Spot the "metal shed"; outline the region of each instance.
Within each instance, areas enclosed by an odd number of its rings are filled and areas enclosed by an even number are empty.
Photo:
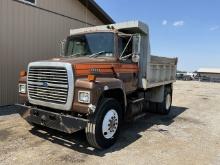
[[[65,38],[69,33],[70,29],[106,24],[114,23],[110,16],[109,16],[92,0],[22,0],[1,0],[0,3],[0,105],[11,104],[17,102],[17,86],[20,70],[25,70],[29,62],[51,58],[59,55],[59,42]]]
[[[209,81],[216,82],[220,82],[220,68],[200,68],[197,72],[199,75],[201,81]]]

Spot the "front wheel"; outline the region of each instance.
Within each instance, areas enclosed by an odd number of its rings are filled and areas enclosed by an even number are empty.
[[[112,98],[106,98],[101,101],[100,106],[98,106],[94,115],[90,117],[90,120],[85,130],[87,139],[90,145],[96,148],[101,149],[107,148],[114,144],[116,141],[119,135],[119,133],[121,122],[122,111],[121,106],[118,101]]]

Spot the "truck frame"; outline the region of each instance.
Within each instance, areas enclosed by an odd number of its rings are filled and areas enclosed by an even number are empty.
[[[153,112],[163,114],[168,114],[171,108],[172,100],[173,83],[176,77],[177,58],[170,58],[155,56],[151,55],[150,49],[149,32],[148,26],[140,21],[132,21],[128,22],[70,30],[70,34],[67,38],[61,45],[61,57],[57,57],[46,61],[31,62],[28,66],[27,71],[20,72],[19,87],[19,102],[16,106],[19,113],[28,123],[40,125],[68,133],[72,133],[84,129],[86,134],[87,140],[91,146],[100,149],[108,148],[115,143],[119,135],[121,125],[123,121],[129,121],[137,118],[148,112]]]

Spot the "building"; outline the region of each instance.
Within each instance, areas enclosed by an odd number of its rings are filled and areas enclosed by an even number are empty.
[[[209,81],[216,82],[220,82],[220,68],[202,68],[197,71],[197,72],[200,80],[203,81]]]
[[[59,44],[69,33],[70,29],[83,27],[97,25],[115,23],[93,0],[0,0],[0,105],[12,104],[17,101],[18,84],[19,73],[21,70],[25,70],[29,62],[38,60],[42,60],[54,57],[59,55]]]

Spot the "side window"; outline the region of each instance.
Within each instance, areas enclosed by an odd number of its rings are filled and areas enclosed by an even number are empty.
[[[120,56],[122,54],[130,38],[131,37],[119,37],[119,50]],[[128,55],[132,53],[132,41],[130,41],[127,48],[126,49],[123,55],[124,56]]]
[[[132,54],[132,39],[129,43],[130,37],[124,36],[120,36],[119,39],[119,53],[120,57],[122,55],[122,57],[124,57],[128,55]],[[127,58],[127,61],[131,61],[132,57],[133,56],[131,56]],[[127,43],[128,45],[126,49],[126,47]],[[121,54],[123,53],[123,55]]]
[[[29,4],[34,5],[36,5],[37,1],[38,0],[20,0],[22,1]]]

